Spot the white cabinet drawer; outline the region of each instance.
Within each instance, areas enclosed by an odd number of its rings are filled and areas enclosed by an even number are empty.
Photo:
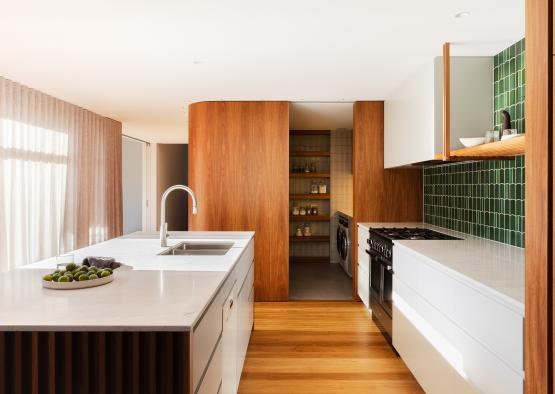
[[[366,307],[369,308],[369,271],[366,270],[364,266],[358,264],[358,273],[357,277],[358,287],[357,285],[358,291],[358,295]]]
[[[192,380],[194,389],[197,386],[203,373],[206,368],[211,355],[215,347],[221,336],[223,324],[222,313],[222,306],[229,294],[236,281],[234,276],[235,268],[226,280],[205,312],[193,330],[192,339]]]
[[[523,317],[499,302],[458,279],[434,266],[434,263],[401,247],[395,247],[394,254],[394,278],[403,282],[425,300],[486,348],[506,362],[516,371],[521,373],[523,369]],[[398,290],[394,287],[394,293]]]
[[[233,273],[237,279],[238,289],[242,286],[243,282],[246,278],[249,270],[254,260],[254,242],[251,241],[247,246],[245,250],[234,268]]]
[[[240,381],[240,379],[247,350],[253,325],[253,307],[254,305],[252,300],[254,291],[254,264],[251,264],[247,277],[237,297],[238,315],[237,340],[237,381]]]
[[[217,346],[211,359],[201,384],[198,389],[196,393],[199,394],[213,394],[218,393],[221,387],[222,379],[222,359],[221,340]]]
[[[369,236],[369,231],[365,228],[358,226],[357,245],[359,247],[363,249],[367,249],[367,240]]]
[[[426,392],[431,394],[480,392],[495,394],[522,394],[524,378],[481,344],[420,296],[394,274],[393,345]]]
[[[365,249],[359,247],[358,250],[358,264],[359,264],[365,268],[369,273],[370,271],[370,256],[366,253]]]
[[[192,342],[192,358],[193,362],[192,371],[192,375],[193,387],[196,388],[206,368],[214,349],[220,338],[222,331],[222,321],[221,304],[214,301],[209,307],[196,327],[194,328]]]

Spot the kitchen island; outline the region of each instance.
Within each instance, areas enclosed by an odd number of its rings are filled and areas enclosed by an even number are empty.
[[[136,233],[74,251],[76,263],[88,256],[110,256],[126,266],[115,270],[113,282],[103,286],[79,290],[50,290],[41,288],[41,277],[56,267],[55,259],[50,259],[0,275],[0,391],[31,392],[48,387],[57,392],[124,392],[151,392],[154,387],[160,392],[203,393],[236,392],[253,323],[254,275],[254,232],[173,232],[166,248],[162,248],[156,233]],[[205,255],[159,255],[164,251],[184,241],[199,244],[228,244],[230,249],[221,254]]]

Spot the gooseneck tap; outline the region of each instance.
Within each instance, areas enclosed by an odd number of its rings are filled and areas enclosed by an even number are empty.
[[[194,192],[189,187],[182,185],[174,185],[165,190],[162,196],[161,200],[160,209],[160,239],[161,247],[167,247],[167,224],[165,218],[165,212],[166,200],[168,196],[172,191],[177,190],[183,190],[187,192],[191,196],[192,202],[192,214],[196,215],[198,213],[197,204],[197,200]]]

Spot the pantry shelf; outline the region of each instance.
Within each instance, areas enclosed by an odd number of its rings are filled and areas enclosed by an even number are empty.
[[[330,178],[330,173],[309,172],[291,172],[290,174],[290,178]]]
[[[328,235],[313,235],[309,236],[291,236],[290,239],[291,242],[329,242],[330,240],[330,236]]]
[[[322,222],[329,221],[330,219],[330,215],[290,215],[290,221],[309,222]]]
[[[290,200],[329,200],[330,198],[330,194],[291,194],[290,196]]]
[[[290,152],[290,157],[330,157],[331,155],[332,154],[328,151],[294,151]]]

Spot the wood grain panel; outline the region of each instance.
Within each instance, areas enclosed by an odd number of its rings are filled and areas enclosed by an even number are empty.
[[[494,160],[506,159],[510,159],[517,155],[521,155],[525,153],[525,142],[526,138],[524,134],[522,137],[518,137],[508,140],[493,142],[468,148],[464,148],[452,151],[450,151],[450,161],[465,160],[463,161],[473,160],[496,159]],[[434,155],[436,160],[443,160],[443,154]]]
[[[369,313],[361,303],[351,302],[292,301],[288,303],[255,303],[255,329],[252,334],[238,392],[244,394],[274,393],[279,394],[301,393],[314,394],[341,393],[423,393],[422,389],[403,362],[392,350],[370,318]]]
[[[422,169],[416,168],[384,169],[384,102],[379,101],[359,102],[354,103],[353,126],[353,223],[364,222],[372,222],[421,221],[423,213]],[[353,269],[353,296],[357,298],[357,270]],[[353,261],[358,261],[358,248],[353,248]],[[354,225],[353,234],[353,239],[358,239],[358,228]]]
[[[288,241],[289,159],[289,108],[287,102],[203,102],[189,105],[189,185],[196,192],[199,202],[199,215],[189,215],[190,230],[247,230],[256,232],[255,253],[255,295],[257,300],[276,301],[286,301],[288,297],[289,268],[288,261]]]
[[[552,105],[552,53],[551,41],[552,27],[551,0],[526,0],[526,99],[525,106],[527,127],[525,169],[526,184],[525,197],[525,209],[526,213],[525,230],[526,234],[525,247],[526,266],[525,273],[526,288],[525,293],[525,393],[544,394],[553,392],[553,287],[553,271],[552,267],[553,255],[553,170]]]

